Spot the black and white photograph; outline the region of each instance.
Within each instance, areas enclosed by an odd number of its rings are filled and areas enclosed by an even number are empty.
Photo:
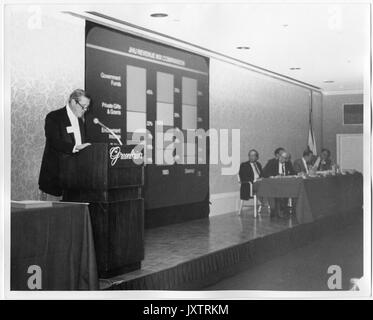
[[[63,2],[2,1],[2,90],[0,162],[3,257],[3,298],[8,299],[221,299],[370,299],[372,283],[371,156],[372,2],[334,1],[327,2],[173,1]],[[181,315],[228,314],[228,305],[162,309],[149,303],[142,314],[172,318]]]

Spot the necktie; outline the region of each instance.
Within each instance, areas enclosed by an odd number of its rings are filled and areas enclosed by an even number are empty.
[[[283,175],[286,175],[285,166],[284,162],[283,164],[282,162],[282,171]]]
[[[79,125],[81,136],[81,142],[84,143],[85,143],[85,125],[83,119],[79,118],[78,119]]]
[[[254,166],[257,174],[259,178],[260,175],[259,170],[257,166],[256,162],[254,162]]]

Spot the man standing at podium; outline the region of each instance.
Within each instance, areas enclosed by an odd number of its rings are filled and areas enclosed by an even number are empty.
[[[78,152],[91,144],[86,142],[84,115],[89,108],[90,98],[84,90],[76,89],[70,94],[67,105],[60,109],[48,113],[45,120],[45,132],[46,140],[39,178],[40,200],[59,201],[62,196],[62,188],[60,182],[60,162],[64,156]]]

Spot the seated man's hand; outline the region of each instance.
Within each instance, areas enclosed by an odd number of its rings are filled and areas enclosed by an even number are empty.
[[[83,144],[82,144],[75,146],[75,149],[79,151],[82,150],[87,147],[91,145],[91,143],[85,143]]]

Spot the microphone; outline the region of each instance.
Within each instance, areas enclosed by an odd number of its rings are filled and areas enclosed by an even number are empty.
[[[93,121],[94,124],[98,124],[99,125],[111,133],[119,143],[122,147],[123,144],[120,139],[114,132],[114,131],[106,126],[102,123],[100,122],[98,118],[94,118]]]

